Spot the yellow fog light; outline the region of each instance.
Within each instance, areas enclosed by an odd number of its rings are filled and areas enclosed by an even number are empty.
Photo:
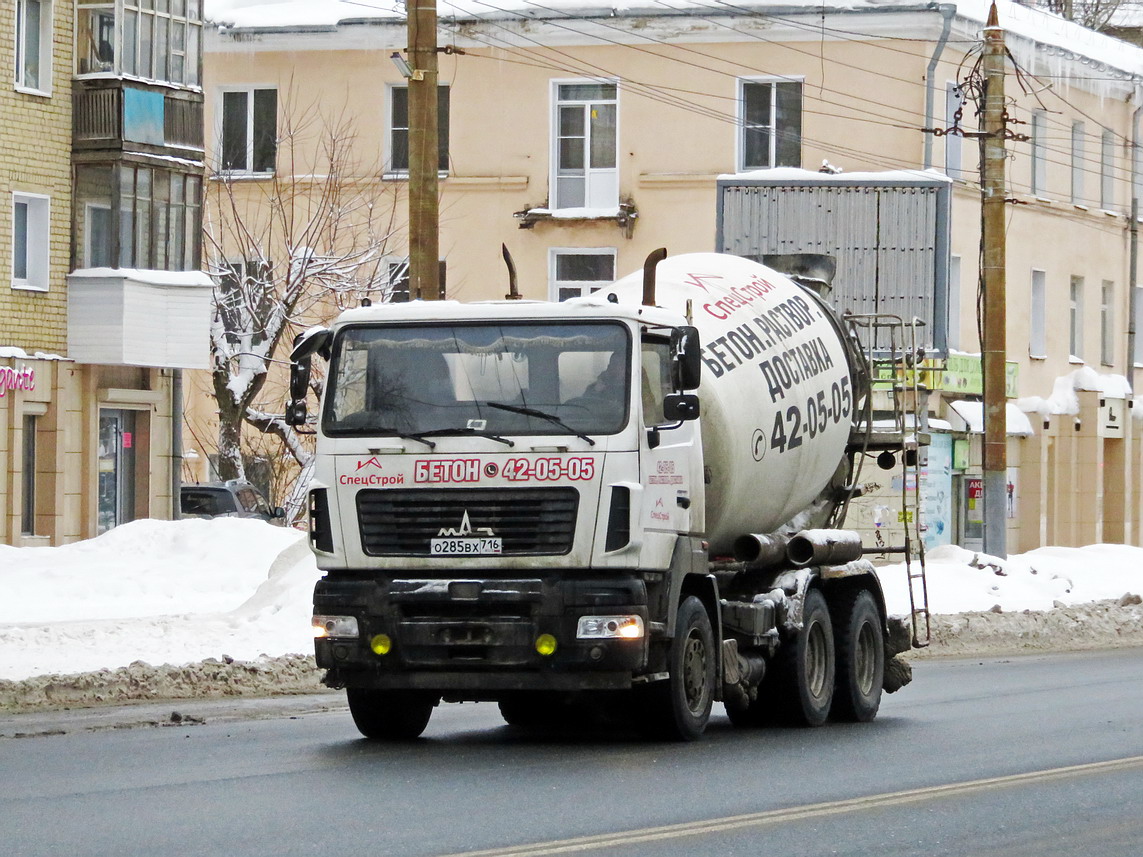
[[[370,647],[373,652],[380,656],[388,654],[392,648],[392,641],[386,634],[379,634],[372,637],[370,641]]]
[[[549,634],[542,634],[536,639],[535,646],[537,652],[543,656],[550,656],[557,650],[557,642],[555,637]]]

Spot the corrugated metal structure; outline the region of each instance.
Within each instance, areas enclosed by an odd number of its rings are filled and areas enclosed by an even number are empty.
[[[838,264],[830,300],[841,312],[894,314],[908,320],[916,317],[925,321],[925,349],[931,354],[947,354],[948,286],[950,235],[951,180],[935,171],[838,174],[815,173],[803,170],[777,169],[719,178],[715,250],[756,259],[775,254],[815,253],[833,256]]]

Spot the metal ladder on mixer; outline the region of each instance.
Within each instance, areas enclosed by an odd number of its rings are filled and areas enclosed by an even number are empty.
[[[847,314],[845,318],[855,341],[860,344],[871,372],[869,392],[862,403],[850,439],[849,450],[857,459],[851,482],[858,485],[861,466],[868,457],[875,457],[884,470],[899,465],[902,478],[900,520],[904,544],[880,546],[868,552],[903,555],[908,584],[913,647],[926,647],[932,638],[925,561],[923,510],[921,504],[921,448],[929,443],[926,427],[927,388],[923,383],[919,331],[925,324],[917,317],[910,320],[891,314]],[[875,397],[880,399],[881,407],[875,408]]]

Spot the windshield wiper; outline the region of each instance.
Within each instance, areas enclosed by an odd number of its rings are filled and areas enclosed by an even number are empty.
[[[370,430],[370,434],[383,435],[389,435],[404,439],[413,440],[425,444],[431,449],[435,449],[436,444],[426,439],[424,433],[412,433],[402,432],[390,427],[384,427]]]
[[[484,404],[490,407],[545,420],[552,423],[594,446],[595,442],[592,438],[568,425],[558,417],[549,413],[531,408],[490,401],[485,401]]]
[[[513,448],[515,443],[510,439],[494,433],[470,427],[457,427],[432,430],[417,433],[411,437],[434,446],[431,442],[424,438],[435,436],[466,435],[485,437],[505,444]]]

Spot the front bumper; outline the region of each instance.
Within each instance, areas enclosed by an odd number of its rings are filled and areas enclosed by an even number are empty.
[[[509,690],[579,690],[628,688],[647,665],[648,637],[636,639],[576,639],[577,624],[582,615],[639,615],[649,627],[646,586],[640,578],[629,576],[581,576],[554,579],[386,579],[338,576],[322,578],[315,588],[314,613],[326,615],[352,615],[358,619],[359,635],[354,638],[324,638],[314,641],[318,666],[327,670],[326,683],[335,686],[463,691],[475,698]],[[369,642],[382,633],[392,642],[386,655],[375,654]],[[557,641],[553,653],[542,656],[536,646],[541,635],[549,635]]]

